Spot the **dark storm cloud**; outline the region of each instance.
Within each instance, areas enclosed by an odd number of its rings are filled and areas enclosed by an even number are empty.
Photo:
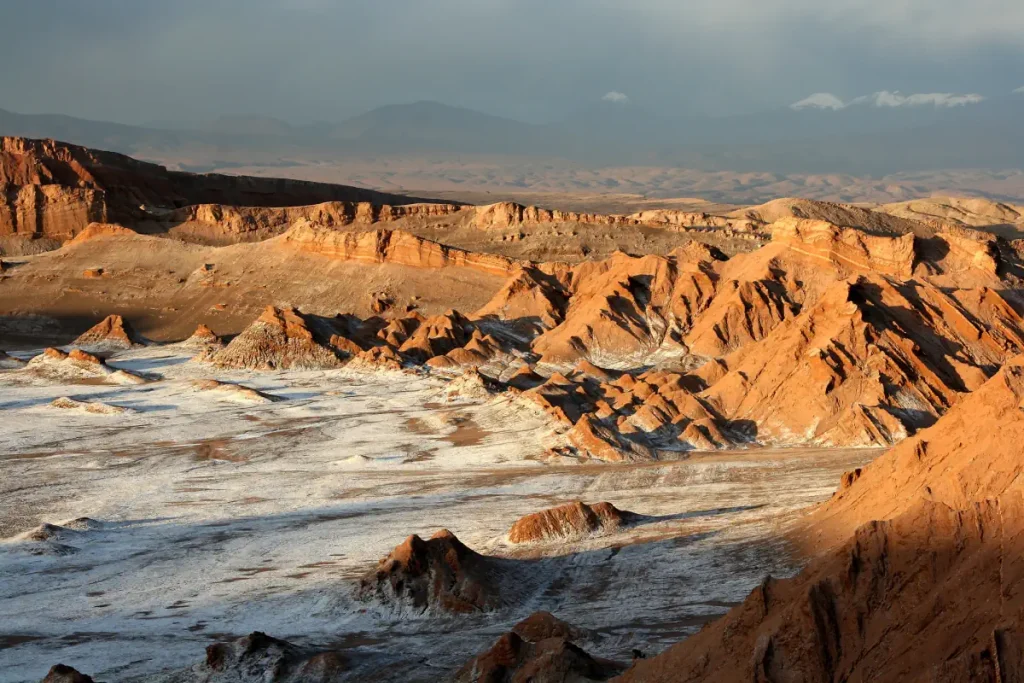
[[[1,45],[0,106],[23,112],[61,112],[119,121],[198,121],[229,113],[253,113],[296,121],[336,120],[381,104],[431,99],[519,118],[545,120],[600,100],[608,92],[623,93],[632,103],[657,111],[745,111],[784,106],[820,91],[846,99],[884,90],[911,93],[1007,93],[1024,81],[1024,4],[1017,0],[845,0],[693,0],[275,0],[6,0],[0,4]]]

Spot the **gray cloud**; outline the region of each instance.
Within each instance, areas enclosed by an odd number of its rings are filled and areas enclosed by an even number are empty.
[[[1024,4],[1016,0],[836,0],[825,4],[817,0],[632,0],[341,0],[7,0],[0,4],[0,25],[11,27],[0,42],[0,106],[23,111],[55,111],[120,121],[203,120],[222,114],[255,113],[296,121],[335,120],[381,104],[431,99],[528,120],[546,121],[589,103],[615,83],[637,105],[654,111],[731,113],[787,106],[813,89],[851,95],[891,88],[912,93],[1007,93],[1024,70]]]
[[[825,109],[838,110],[857,105],[866,105],[883,108],[931,106],[937,108],[949,108],[975,104],[985,101],[985,97],[976,93],[959,94],[953,93],[917,93],[906,95],[899,92],[879,91],[869,95],[857,97],[847,102],[830,93],[816,93],[790,105],[793,110],[812,109]]]

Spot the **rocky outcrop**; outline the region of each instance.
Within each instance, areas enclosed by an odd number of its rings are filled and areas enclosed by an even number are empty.
[[[94,679],[87,675],[81,673],[72,667],[61,664],[58,664],[53,666],[42,680],[41,683],[94,683]]]
[[[421,611],[434,609],[446,612],[463,613],[494,610],[510,602],[513,587],[509,586],[509,577],[512,572],[510,561],[485,556],[475,552],[460,542],[450,531],[442,530],[425,540],[416,535],[411,536],[398,546],[361,580],[358,595],[365,600],[374,600],[397,607],[406,607]]]
[[[784,244],[795,252],[838,265],[866,272],[874,272],[906,279],[912,275],[915,261],[914,235],[907,234],[897,237],[871,235],[856,229],[838,227],[825,221],[785,218],[772,224],[772,241]]]
[[[120,225],[108,223],[90,223],[69,242],[75,244],[85,242],[90,240],[106,238],[129,237],[137,236],[138,233]]]
[[[337,368],[343,365],[345,355],[330,339],[338,333],[329,320],[304,314],[294,308],[281,309],[270,306],[266,309],[261,316],[236,337],[224,348],[209,356],[209,361],[218,366],[253,369],[289,369],[304,370]]]
[[[72,238],[92,223],[118,223],[130,227],[173,220],[173,212],[183,207],[215,203],[254,207],[315,205],[324,202],[366,203],[396,205],[415,203],[416,199],[352,187],[292,180],[175,172],[158,165],[138,161],[129,157],[50,140],[0,137],[0,236],[47,237],[61,242]]]
[[[219,400],[223,401],[254,405],[268,404],[282,400],[281,398],[243,385],[224,382],[212,379],[193,380],[191,384],[192,390],[205,393]]]
[[[53,400],[49,405],[54,408],[98,415],[122,415],[136,412],[129,408],[107,404],[97,401],[82,401],[68,397],[60,397]]]
[[[642,226],[676,230],[716,228],[739,232],[753,232],[764,225],[763,221],[753,220],[747,217],[736,217],[709,214],[705,212],[690,212],[666,209],[644,211],[628,215],[607,215],[594,213],[553,210],[507,202],[500,202],[495,204],[476,207],[472,222],[475,227],[483,230],[502,229],[531,224],[554,224],[565,223],[597,226],[620,227],[633,227]]]
[[[69,354],[54,348],[46,348],[43,353],[31,359],[24,367],[24,372],[54,381],[71,383],[94,382],[119,385],[145,383],[145,378],[130,372],[110,367],[101,359],[79,349],[73,349]]]
[[[580,501],[570,503],[524,516],[513,524],[508,534],[509,541],[516,544],[556,540],[569,540],[613,531],[628,523],[634,517],[632,513],[621,511],[609,502],[603,502],[589,505]]]
[[[494,275],[510,275],[516,267],[516,263],[501,256],[468,252],[436,243],[402,231],[378,230],[355,232],[335,231],[314,226],[308,223],[297,223],[273,242],[279,247],[312,252],[346,261],[375,264],[385,263],[422,268],[462,267]]]
[[[168,223],[192,226],[188,232],[220,242],[244,241],[266,239],[283,233],[296,224],[312,224],[332,231],[355,225],[362,227],[408,220],[427,219],[456,215],[471,209],[455,204],[419,204],[392,205],[367,202],[336,201],[310,205],[270,207],[262,206],[234,206],[223,204],[204,204],[177,209],[166,218]],[[183,229],[178,227],[174,232],[181,233]]]
[[[223,340],[204,324],[200,324],[189,338],[181,342],[183,346],[196,349],[207,349],[216,350],[224,346]]]
[[[1024,357],[1018,356],[1010,361],[993,377],[951,409],[933,426],[906,440],[862,469],[808,520],[814,544],[826,546],[844,538],[852,529],[876,519],[891,519],[908,511],[920,501],[930,501],[958,510],[967,509],[977,501],[1001,496],[1020,487],[1018,477],[1024,463],[1019,445],[1024,437]]]
[[[513,627],[511,631],[501,636],[491,648],[466,663],[453,679],[458,683],[581,683],[585,681],[606,681],[624,668],[621,664],[591,656],[574,642],[580,637],[580,631],[546,612],[537,612]]]
[[[127,350],[133,347],[145,345],[148,341],[137,333],[130,324],[122,316],[114,314],[108,316],[73,341],[72,346],[94,352],[106,352]]]
[[[757,439],[768,442],[855,446],[888,445],[903,439],[908,432],[928,425],[958,401],[965,392],[978,388],[1005,360],[1024,349],[1024,321],[1008,303],[992,291],[964,292],[955,297],[935,287],[900,285],[876,276],[864,276],[835,284],[815,305],[776,329],[762,341],[748,345],[722,360],[730,371],[700,395],[729,421],[745,420],[757,425]]]
[[[205,660],[196,666],[181,679],[201,683],[262,683],[266,681],[277,683],[333,683],[348,679],[349,661],[344,655],[333,651],[316,651],[299,647],[261,632],[255,632],[235,640],[215,643],[207,647]]]

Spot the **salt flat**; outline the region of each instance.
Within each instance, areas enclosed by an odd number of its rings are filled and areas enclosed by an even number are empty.
[[[756,450],[698,454],[673,462],[602,464],[550,458],[545,452],[561,438],[546,417],[508,397],[454,391],[444,378],[398,373],[225,371],[190,361],[190,351],[167,345],[119,354],[110,365],[147,374],[153,381],[133,386],[52,383],[13,369],[0,374],[0,538],[0,672],[1,681],[38,681],[59,660],[104,681],[174,679],[174,672],[201,660],[206,644],[258,630],[298,643],[346,649],[353,663],[352,679],[441,680],[525,615],[542,608],[589,631],[588,651],[627,660],[632,647],[652,650],[676,641],[745,596],[766,574],[783,575],[796,570],[777,536],[798,509],[830,496],[841,473],[876,456],[872,450]],[[401,611],[354,598],[357,580],[409,534],[427,535],[446,527],[476,551],[518,559],[527,578],[498,613],[459,616]],[[504,536],[517,517],[575,499],[606,501],[644,516],[640,523],[613,534],[575,542],[512,547]],[[84,517],[99,523],[46,543],[13,539],[35,526]],[[194,379],[239,383],[282,401],[257,402],[229,393],[196,390]],[[125,414],[103,415],[54,408],[48,404],[63,396],[131,409]]]

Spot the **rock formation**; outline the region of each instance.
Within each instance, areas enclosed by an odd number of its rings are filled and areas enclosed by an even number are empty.
[[[185,679],[197,683],[257,683],[271,680],[277,683],[334,683],[345,679],[350,664],[344,655],[334,651],[318,652],[298,647],[260,632],[253,632],[247,636],[231,641],[215,643],[206,647],[206,660],[189,671]]]
[[[91,352],[106,352],[126,350],[136,346],[144,345],[148,342],[133,329],[133,328],[122,316],[114,314],[108,316],[81,335],[71,345]]]
[[[338,333],[329,321],[304,314],[293,308],[283,309],[268,307],[261,316],[230,342],[226,347],[210,356],[209,360],[217,366],[256,369],[287,369],[306,370],[342,367],[344,355],[330,340]]]
[[[508,535],[509,541],[515,544],[554,540],[570,540],[591,535],[615,530],[627,523],[635,515],[619,510],[610,503],[604,502],[588,505],[580,501],[570,503],[527,515],[516,521],[511,528]]]
[[[439,244],[402,231],[382,229],[358,232],[343,232],[320,228],[308,223],[300,222],[291,227],[286,233],[275,239],[274,244],[284,248],[308,251],[347,261],[366,263],[387,263],[425,268],[460,267],[472,269],[491,274],[504,276],[512,273],[517,263],[506,258],[494,255],[477,254]]]
[[[60,397],[53,400],[49,405],[54,408],[100,415],[121,415],[133,413],[133,410],[125,407],[112,405],[96,401],[82,401],[67,397]]]
[[[94,683],[94,679],[89,676],[81,673],[72,667],[61,664],[58,664],[53,666],[42,680],[41,683]]]
[[[101,359],[79,349],[73,349],[69,354],[54,348],[46,348],[43,353],[31,359],[24,367],[24,372],[51,380],[71,383],[88,382],[100,382],[106,384],[140,384],[146,382],[145,378],[130,372],[110,367]]]
[[[620,663],[593,657],[575,644],[580,634],[578,630],[546,612],[537,612],[514,626],[511,631],[501,636],[490,649],[466,663],[455,676],[456,683],[581,683],[587,681],[606,681],[624,668]]]
[[[309,205],[327,201],[372,202],[377,205],[412,203],[418,200],[353,187],[289,180],[217,175],[202,175],[169,171],[162,166],[138,161],[123,155],[90,149],[56,141],[3,137],[0,141],[0,187],[4,190],[0,205],[0,236],[13,235],[27,239],[44,237],[63,242],[73,237],[91,223],[111,222],[129,226],[162,222],[177,208],[219,202],[232,205],[257,207]]]
[[[207,393],[219,400],[253,405],[270,403],[282,400],[280,397],[265,393],[240,384],[227,383],[212,379],[191,381],[191,386],[195,391]]]
[[[436,609],[447,612],[462,613],[494,610],[509,602],[511,595],[502,595],[508,591],[509,561],[480,555],[463,544],[449,530],[441,530],[425,541],[417,535],[412,535],[379,562],[378,567],[366,575],[361,581],[358,593],[361,599],[378,601],[398,607],[406,606],[418,610]]]
[[[183,346],[196,349],[205,350],[212,352],[224,347],[224,342],[210,328],[203,324],[200,324],[189,338],[181,342]]]
[[[1024,650],[1020,647],[1024,624],[1024,564],[1019,561],[1024,545],[1024,489],[1019,482],[1020,440],[1024,435],[1024,359],[1017,358],[950,411],[933,426],[889,451],[856,475],[845,476],[843,489],[808,518],[795,535],[796,542],[811,547],[831,548],[791,580],[767,580],[740,605],[714,624],[655,658],[637,663],[621,681],[787,680],[958,681],[1016,680],[1024,668]]]

